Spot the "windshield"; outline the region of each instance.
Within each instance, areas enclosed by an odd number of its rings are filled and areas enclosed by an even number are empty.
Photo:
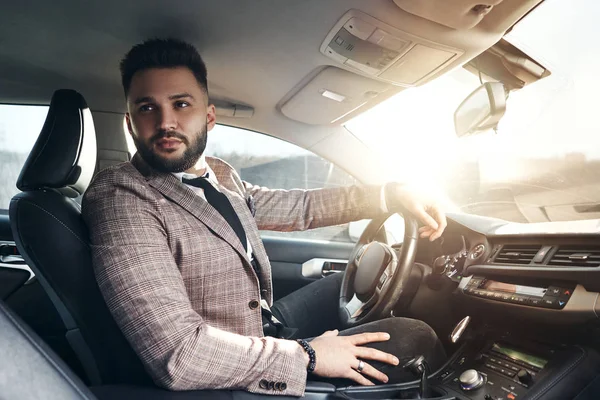
[[[580,0],[574,1],[546,0],[516,26],[505,38],[551,71],[551,75],[511,93],[507,102],[507,111],[496,131],[458,139],[455,135],[453,113],[464,98],[481,84],[478,77],[461,67],[421,87],[408,89],[347,123],[346,128],[389,161],[394,179],[416,181],[442,187],[455,210],[518,222],[562,221],[600,218],[600,131],[597,120],[600,88],[600,80],[596,75],[600,69],[600,52],[595,39],[600,37],[600,27],[596,21],[600,11],[600,3],[596,0]]]

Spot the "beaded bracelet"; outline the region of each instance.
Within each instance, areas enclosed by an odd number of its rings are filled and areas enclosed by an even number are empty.
[[[309,357],[309,362],[307,367],[307,371],[311,373],[315,370],[316,364],[316,354],[313,348],[312,347],[306,340],[302,339],[297,339],[296,341],[300,344]]]

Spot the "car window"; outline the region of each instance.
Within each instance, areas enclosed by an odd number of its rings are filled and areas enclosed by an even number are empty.
[[[279,139],[247,130],[220,125],[218,125],[209,133],[206,154],[223,159],[232,165],[240,174],[242,179],[253,184],[274,189],[292,189],[297,188],[308,189],[347,186],[358,183],[356,179],[340,168],[309,151]],[[273,236],[292,237],[319,240],[349,242],[353,241],[349,235],[348,224],[321,228],[301,232],[263,232],[263,236]]]
[[[208,141],[205,155],[221,158],[234,167],[244,181],[273,189],[292,189],[297,188],[308,189],[346,186],[359,183],[356,179],[345,171],[311,152],[277,138],[247,130],[217,124],[208,134]],[[341,242],[356,242],[356,234],[360,235],[365,226],[358,224],[351,231],[348,224],[319,228],[301,232],[286,232],[262,231],[263,236],[290,237]],[[129,151],[132,155],[137,151],[124,121],[124,130]]]
[[[19,192],[15,185],[22,167],[41,130],[45,120],[48,108],[47,106],[17,105],[0,104],[0,172],[0,209],[8,209],[11,198]]]

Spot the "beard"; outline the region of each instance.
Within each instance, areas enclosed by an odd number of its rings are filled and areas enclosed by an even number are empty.
[[[206,125],[193,137],[191,143],[186,136],[176,131],[169,131],[161,130],[149,139],[147,143],[136,136],[132,135],[136,147],[142,158],[146,163],[159,172],[168,173],[174,173],[183,172],[193,167],[198,161],[204,152],[207,144],[207,127]],[[175,138],[181,141],[186,147],[184,152],[180,157],[168,159],[161,156],[154,151],[153,146],[156,141],[165,138]]]

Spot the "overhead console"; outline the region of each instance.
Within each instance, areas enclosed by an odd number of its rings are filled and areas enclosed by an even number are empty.
[[[378,102],[403,88],[419,85],[458,59],[465,51],[433,42],[395,28],[367,14],[357,10],[350,10],[341,18],[326,36],[320,47],[321,53],[330,59],[331,63],[312,73],[283,99],[279,107],[282,113],[290,119],[314,125],[321,125],[338,123],[351,114]]]
[[[321,54],[314,61],[304,77],[280,99],[277,108],[284,115],[293,120],[312,125],[342,124],[350,119],[407,88],[421,85],[432,80],[450,70],[466,63],[498,42],[509,28],[542,0],[517,0],[505,1],[496,6],[497,0],[482,5],[469,0],[435,1],[433,6],[414,4],[424,2],[387,0],[387,2],[364,2],[360,4],[363,10],[352,9],[346,12],[324,36],[319,48]]]
[[[346,67],[375,79],[402,86],[412,86],[416,85],[463,53],[463,50],[446,46],[426,40],[393,27],[357,10],[349,10],[337,23],[325,38],[320,48],[321,53],[338,63],[342,64]]]

